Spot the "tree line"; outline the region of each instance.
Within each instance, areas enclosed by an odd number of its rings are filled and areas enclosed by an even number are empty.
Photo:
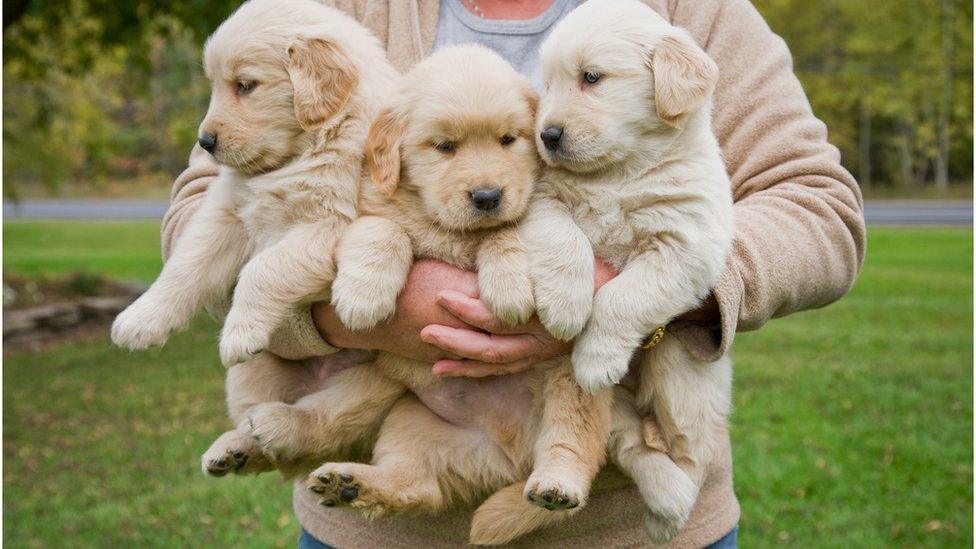
[[[206,36],[239,4],[237,0],[114,1],[110,0],[17,0],[4,5],[3,169],[5,197],[15,197],[22,188],[43,185],[54,191],[69,180],[97,186],[107,181],[153,176],[168,180],[182,169],[207,103],[208,87],[201,69],[201,49]],[[830,140],[841,150],[843,163],[867,189],[946,189],[951,185],[971,185],[973,168],[972,3],[962,0],[755,0],[755,4],[775,32],[783,36],[794,56],[794,67],[810,99],[815,114],[828,125]]]

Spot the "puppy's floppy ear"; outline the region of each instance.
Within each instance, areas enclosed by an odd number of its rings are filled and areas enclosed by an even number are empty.
[[[302,128],[307,131],[314,131],[343,109],[359,81],[359,73],[356,66],[343,48],[327,38],[299,36],[288,47],[289,62],[287,69],[294,91],[294,106],[297,119]]]
[[[392,196],[398,186],[400,178],[401,145],[405,130],[405,117],[390,108],[384,108],[373,122],[367,135],[365,147],[365,160],[371,180],[385,196]]]
[[[537,113],[540,98],[538,93],[531,85],[526,82],[522,88],[523,95],[530,108],[530,112],[534,118]]]
[[[710,57],[684,32],[676,32],[662,38],[651,54],[651,67],[653,71],[655,100],[658,116],[666,123],[676,127],[680,117],[703,106],[710,97],[718,80],[718,67]]]

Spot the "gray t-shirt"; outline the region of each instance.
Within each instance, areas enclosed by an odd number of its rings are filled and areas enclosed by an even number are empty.
[[[580,4],[583,0],[554,0],[551,6],[534,18],[526,20],[499,20],[482,18],[470,12],[462,3],[468,0],[441,0],[434,49],[445,46],[469,43],[477,43],[492,49],[508,61],[522,74],[529,78],[532,84],[541,91],[542,87],[542,79],[538,54],[540,45],[558,21]]]

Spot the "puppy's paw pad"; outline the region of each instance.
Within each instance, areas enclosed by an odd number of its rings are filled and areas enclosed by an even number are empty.
[[[205,454],[202,459],[203,470],[206,475],[216,477],[222,477],[229,473],[235,473],[241,470],[246,464],[250,456],[246,453],[241,451],[231,451],[229,450],[221,454],[212,456]]]
[[[583,489],[570,483],[562,482],[558,480],[541,478],[537,479],[530,478],[524,493],[527,500],[538,506],[551,511],[563,511],[577,508],[584,502],[585,496]]]
[[[269,465],[263,457],[261,449],[247,431],[235,429],[222,434],[210,447],[201,458],[201,463],[204,474],[210,476],[219,477],[230,473],[235,474],[243,473],[246,467],[247,472],[258,473],[268,469]]]
[[[319,498],[320,505],[331,507],[338,505],[351,505],[359,496],[361,487],[352,474],[329,469],[328,466],[323,466],[310,475],[306,484],[309,491],[315,493]]]

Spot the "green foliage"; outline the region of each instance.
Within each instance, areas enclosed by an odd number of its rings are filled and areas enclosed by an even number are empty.
[[[95,3],[84,0],[70,0],[60,17],[52,18],[45,12],[30,12],[4,32],[4,46],[8,52],[4,59],[4,196],[15,198],[20,185],[40,183],[55,190],[66,181],[86,180],[97,186],[109,178],[128,178],[160,172],[174,174],[182,168],[195,137],[198,121],[206,107],[208,87],[199,65],[202,38],[180,20],[167,14],[143,21],[126,43],[109,39],[109,21]]]
[[[66,182],[88,181],[91,185],[164,173],[171,178],[183,165],[207,102],[207,85],[198,64],[204,38],[237,6],[238,0],[156,2],[149,0],[18,0],[28,9],[4,31],[4,193],[11,198],[26,185],[44,185],[55,191]],[[815,113],[827,123],[831,139],[842,151],[842,161],[865,185],[911,187],[935,183],[943,195],[947,181],[969,183],[972,179],[973,114],[972,71],[972,3],[961,0],[822,0],[756,0],[757,7],[791,48],[799,76],[809,96]]]
[[[940,152],[940,121],[945,120],[949,180],[972,182],[973,113],[972,108],[973,3],[962,0],[865,0],[861,1],[833,0],[806,2],[791,0],[756,0],[756,5],[774,31],[782,35],[794,54],[795,69],[804,86],[816,114],[828,125],[831,142],[840,148],[844,164],[864,183],[910,186],[935,181]]]
[[[869,231],[868,261],[852,293],[831,307],[775,320],[758,332],[738,335],[734,349],[735,375],[733,426],[735,485],[743,508],[740,537],[743,546],[852,547],[971,547],[973,542],[972,233],[955,229],[873,229]],[[206,480],[199,471],[198,456],[228,424],[223,411],[223,372],[215,353],[216,324],[202,319],[161,349],[133,354],[113,348],[106,338],[33,352],[9,351],[4,355],[4,542],[11,547],[89,546],[158,547],[204,546],[293,547],[299,530],[290,510],[289,489],[272,476]],[[147,223],[81,224],[6,223],[4,271],[34,270],[55,274],[76,270],[78,256],[88,257],[90,267],[127,276],[139,271],[151,279],[158,270],[158,236]],[[119,262],[122,252],[143,262],[138,267]],[[65,246],[56,244],[73,232]],[[88,242],[79,253],[72,247]]]

